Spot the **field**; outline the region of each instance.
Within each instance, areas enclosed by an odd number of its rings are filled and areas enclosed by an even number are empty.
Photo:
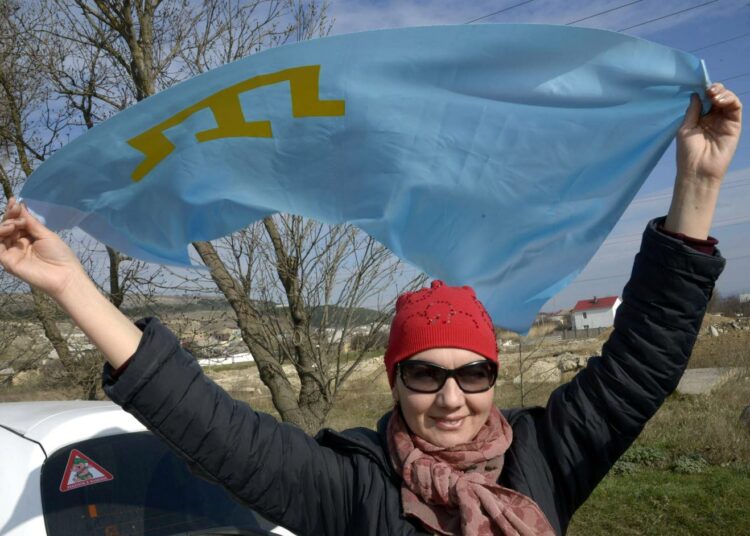
[[[570,535],[711,534],[750,535],[750,428],[739,421],[740,414],[750,403],[750,320],[711,316],[706,319],[688,368],[731,367],[734,372],[709,394],[694,396],[673,394],[647,425],[637,441],[604,480],[574,518],[569,531]],[[535,363],[553,361],[559,355],[597,355],[607,333],[591,339],[564,341],[538,328],[533,336],[522,340],[519,363],[519,348],[510,344],[501,351],[502,374],[496,390],[496,404],[501,407],[520,406],[522,391],[524,405],[543,405],[551,391],[574,374],[575,370],[564,372],[557,381],[513,383],[522,367],[527,371],[527,380],[535,378],[530,372]],[[381,357],[374,357],[365,363],[341,393],[328,417],[326,425],[337,429],[359,426],[374,427],[379,417],[393,406]],[[257,370],[251,363],[226,367],[211,368],[207,372],[235,397],[246,400],[257,409],[274,413],[267,390],[257,377]],[[60,386],[51,387],[43,376],[31,374],[18,385],[0,390],[0,400],[61,399],[70,395]],[[719,335],[711,335],[711,325]]]
[[[689,368],[734,367],[737,371],[709,394],[696,396],[673,394],[647,425],[641,436],[574,517],[568,534],[575,536],[610,535],[706,535],[713,534],[750,535],[750,429],[741,424],[739,417],[743,409],[750,404],[750,330],[730,328],[731,319],[711,315],[707,318],[690,362]],[[374,426],[378,418],[392,406],[384,369],[379,359],[373,359],[348,386],[332,410],[326,425],[338,429],[359,426]],[[607,334],[594,339],[574,341],[542,340],[538,333],[535,341],[529,342],[529,352],[536,350],[534,357],[542,360],[554,354],[567,351],[597,353]],[[511,380],[519,370],[512,353],[508,353],[504,379],[496,391],[496,401],[499,407],[519,406],[521,388]],[[530,384],[525,405],[543,404],[556,383]],[[245,391],[235,390],[235,396],[245,399],[257,408],[274,413],[269,398],[260,390],[250,397]],[[711,336],[709,331],[711,324],[722,330],[718,337]],[[223,371],[214,373],[222,382]],[[746,318],[740,328],[750,325]],[[243,381],[235,385],[242,389]]]

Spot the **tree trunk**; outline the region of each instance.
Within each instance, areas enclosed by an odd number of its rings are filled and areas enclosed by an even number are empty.
[[[252,328],[257,319],[253,313],[249,298],[242,292],[241,287],[228,271],[213,245],[208,242],[193,242],[194,247],[209,270],[213,279],[220,291],[224,294],[235,313],[237,324],[244,342],[254,357],[261,379],[271,392],[273,404],[284,421],[294,424],[311,434],[317,433],[330,409],[330,402],[320,403],[320,397],[309,396],[304,402],[300,400],[278,361],[265,356],[258,349],[253,336]]]
[[[73,359],[67,343],[60,332],[55,320],[55,309],[49,298],[39,290],[31,288],[32,296],[36,315],[42,325],[44,333],[57,353],[61,363],[66,371],[71,372],[74,367]],[[7,141],[15,147],[22,171],[26,177],[30,176],[33,170],[32,165],[27,153],[24,124],[22,118],[22,111],[11,84],[5,73],[0,70],[0,85],[5,95],[5,104],[10,117],[13,130]],[[3,190],[6,196],[12,195],[12,188],[3,171]]]
[[[321,371],[315,368],[317,364],[306,333],[309,323],[298,275],[299,259],[296,255],[288,255],[284,248],[278,228],[271,217],[265,217],[263,222],[276,254],[276,268],[278,276],[285,290],[289,307],[293,333],[292,337],[295,355],[294,362],[301,384],[299,399],[299,406],[307,411],[307,421],[318,419],[321,425],[331,407],[331,401],[327,391],[327,386]],[[292,239],[302,239],[296,236]]]
[[[70,377],[75,381],[75,365],[74,360],[67,342],[62,335],[55,320],[55,309],[49,298],[42,292],[33,288],[31,290],[36,315],[42,325],[45,335],[53,347],[57,354],[61,364]]]
[[[110,302],[119,310],[124,300],[124,290],[120,284],[119,269],[121,261],[121,254],[109,246],[105,246],[109,257],[109,281],[110,289],[109,296]]]

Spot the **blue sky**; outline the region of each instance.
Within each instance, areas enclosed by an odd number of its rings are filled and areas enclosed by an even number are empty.
[[[335,18],[334,34],[385,28],[442,24],[461,24],[483,17],[475,23],[528,23],[565,24],[583,19],[574,25],[619,31],[693,53],[706,61],[712,81],[723,81],[747,103],[750,97],[750,2],[738,0],[612,0],[608,1],[554,0],[483,0],[468,2],[449,0],[332,0],[331,13]],[[549,302],[545,311],[572,306],[578,298],[619,294],[628,277],[633,257],[639,247],[640,235],[647,220],[667,213],[674,176],[674,150],[670,147],[616,227],[578,279]],[[746,131],[724,184],[711,233],[719,239],[721,252],[728,260],[727,267],[718,284],[721,294],[750,292],[750,137]]]

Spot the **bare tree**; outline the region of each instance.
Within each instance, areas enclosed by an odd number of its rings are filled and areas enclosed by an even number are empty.
[[[28,318],[29,306],[27,293],[22,292],[21,282],[0,271],[0,386],[7,386],[11,384],[16,376],[36,366],[39,361],[39,348],[33,344],[34,340],[28,333],[28,328],[34,315]]]
[[[517,377],[517,382],[519,389],[519,404],[522,408],[526,406],[527,397],[534,392],[545,388],[549,376],[558,372],[560,366],[556,363],[550,365],[549,360],[538,354],[544,343],[546,338],[546,333],[536,343],[528,353],[524,354],[524,337],[519,337],[518,342],[518,367],[519,373]],[[542,364],[542,370],[538,369],[538,364]],[[531,346],[530,342],[526,340],[527,346]]]
[[[393,298],[378,303],[381,296],[396,296],[396,285],[405,272],[402,264],[382,245],[352,226],[330,226],[296,216],[276,216],[262,221],[219,242],[216,247],[207,243],[194,243],[194,247],[209,268],[211,276],[234,310],[243,340],[255,358],[261,379],[270,390],[273,402],[283,419],[315,432],[323,423],[341,387],[376,344],[383,342],[393,308]],[[349,344],[356,335],[360,342],[356,349]],[[423,279],[409,283],[410,289]]]
[[[202,73],[214,67],[237,60],[264,49],[274,47],[287,41],[296,25],[282,22],[289,9],[288,0],[253,1],[233,0],[204,2],[204,7],[197,18],[196,23],[188,31],[179,52],[182,65],[182,76],[191,76]],[[313,8],[317,10],[317,4],[312,3]],[[302,9],[305,14],[310,11]]]
[[[382,292],[392,291],[403,267],[384,247],[352,226],[330,226],[295,216],[266,217],[261,223],[235,234],[217,247],[208,242],[194,242],[194,247],[209,270],[215,284],[228,300],[236,316],[243,340],[255,358],[261,379],[270,390],[273,403],[282,418],[310,432],[317,431],[324,422],[339,389],[382,335],[392,309],[392,303],[381,305],[365,327],[355,321],[356,311]],[[252,39],[234,39],[229,18],[220,17],[227,32],[209,35],[198,32],[191,34],[191,45],[184,54],[185,63],[198,73],[247,54],[257,47]],[[272,41],[275,45],[289,37],[300,40],[327,34],[331,29],[326,3],[288,1],[285,5],[294,21],[284,34],[273,33]],[[349,354],[347,345],[356,329],[362,343],[356,352]],[[289,363],[291,370],[284,369],[283,363]]]
[[[274,216],[215,243],[195,242],[194,248],[208,268],[211,282],[227,299],[244,342],[257,361],[261,378],[272,392],[273,402],[283,419],[315,432],[322,424],[340,388],[377,341],[381,341],[392,303],[378,303],[381,294],[393,295],[403,267],[383,246],[350,226],[328,226],[296,216]],[[325,34],[331,29],[326,2],[294,0],[205,0],[199,3],[181,0],[41,0],[52,4],[55,19],[41,30],[47,77],[43,85],[65,104],[64,123],[69,128],[90,128],[106,117],[181,80],[268,47]],[[109,249],[109,294],[115,305],[122,306],[126,290],[148,270]],[[29,154],[31,144],[22,136],[14,146]],[[347,342],[356,334],[360,343],[353,353]],[[365,313],[363,307],[376,307],[377,313]],[[48,151],[30,157],[42,160]]]
[[[0,10],[0,66],[0,110],[5,119],[0,125],[0,146],[5,151],[0,173],[5,203],[15,190],[32,172],[35,166],[53,152],[60,141],[60,136],[68,118],[51,110],[52,90],[34,63],[34,58],[38,56],[39,43],[34,41],[32,35],[42,23],[39,12],[6,2]],[[53,302],[38,290],[31,288],[35,315],[41,324],[44,334],[54,349],[62,364],[71,377],[77,376],[77,356],[70,349],[56,322],[58,312]]]
[[[39,56],[58,94],[64,98],[69,111],[79,113],[85,127],[90,128],[110,115],[200,70],[207,62],[232,61],[266,45],[273,45],[286,39],[292,30],[279,31],[278,20],[283,13],[281,0],[256,0],[252,2],[233,0],[207,0],[198,6],[186,1],[141,0],[134,1],[43,0],[43,10],[53,16],[43,31],[47,38],[41,42],[45,49]],[[121,307],[127,291],[144,271],[144,264],[125,257],[107,245],[106,249],[109,278],[108,296],[115,306]],[[224,57],[215,57],[218,51],[224,52]]]
[[[45,2],[13,5],[3,4],[0,86],[0,110],[5,119],[0,125],[0,137],[5,156],[0,174],[5,200],[12,195],[38,165],[60,146],[76,129],[89,128],[132,101],[117,81],[118,73],[108,66],[101,51],[87,46],[81,40],[62,40],[55,31],[65,27]],[[92,399],[98,396],[101,357],[87,344],[81,344],[76,333],[57,323],[62,317],[56,306],[44,295],[31,288],[37,315],[45,335],[62,365],[62,374],[50,373],[51,377],[75,386],[78,390],[77,396]],[[106,258],[91,248],[80,247],[93,242],[76,239],[74,245],[95,281],[104,273],[108,273],[109,298],[118,308],[145,264],[139,261],[125,262],[120,254],[108,247]],[[24,359],[24,368],[33,367],[47,352],[37,352],[37,360]]]
[[[44,2],[46,12],[52,14],[42,39],[44,51],[39,60],[55,89],[69,111],[73,122],[79,117],[81,126],[90,129],[100,122],[134,102],[136,98],[129,84],[121,83],[128,71],[122,68],[122,57],[114,58],[106,51],[116,48],[117,33],[99,20],[95,18],[85,24],[75,14],[63,9],[49,9],[59,6],[59,2],[48,5]],[[102,246],[94,241],[81,240],[78,249],[88,257],[87,267],[90,274],[107,274],[105,293],[116,307],[121,308],[128,293],[149,294],[148,278],[143,277],[144,272],[154,276],[153,270],[146,270],[146,263],[125,256],[108,246],[104,246],[105,255],[98,254]],[[107,47],[100,46],[103,42],[108,43]]]

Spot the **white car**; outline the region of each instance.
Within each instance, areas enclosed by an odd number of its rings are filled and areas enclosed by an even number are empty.
[[[293,535],[281,527],[275,526],[235,500],[222,488],[192,474],[185,463],[173,454],[161,441],[130,415],[111,402],[85,401],[0,403],[0,534],[7,536],[65,536],[188,535],[228,534],[251,535],[274,534]]]

